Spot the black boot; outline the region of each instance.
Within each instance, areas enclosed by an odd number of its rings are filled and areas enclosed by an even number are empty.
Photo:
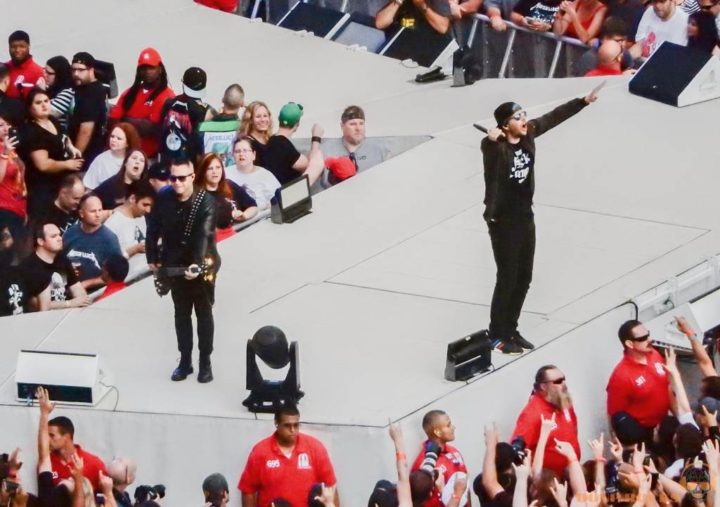
[[[212,371],[210,357],[206,356],[200,358],[199,367],[199,371],[197,379],[199,383],[208,383],[213,381],[213,375]]]
[[[174,370],[171,376],[171,381],[181,381],[186,379],[188,375],[193,374],[194,370],[192,366],[191,357],[182,355],[179,366]]]

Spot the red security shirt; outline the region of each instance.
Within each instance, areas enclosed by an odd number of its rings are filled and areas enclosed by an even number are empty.
[[[607,386],[607,411],[609,416],[624,411],[637,420],[640,425],[647,428],[652,428],[658,425],[667,414],[670,408],[669,379],[667,374],[663,367],[664,359],[655,349],[651,349],[646,355],[647,364],[639,363],[632,359],[627,352],[612,373]]]
[[[589,71],[585,75],[585,77],[602,76],[611,76],[622,75],[622,70],[611,67],[608,67],[600,65],[599,66]]]
[[[330,486],[336,484],[336,477],[326,449],[320,441],[306,434],[299,434],[294,448],[290,457],[286,457],[280,449],[274,434],[255,445],[251,451],[237,487],[244,494],[257,494],[257,507],[267,507],[275,499],[280,497],[289,501],[292,507],[303,507],[307,505],[309,492],[313,484],[320,483]]]
[[[5,62],[9,69],[10,83],[6,92],[7,96],[15,98],[24,99],[29,93],[32,87],[36,85],[39,79],[43,78],[43,68],[34,61],[31,56],[22,63],[16,66],[12,61]]]
[[[230,12],[232,13],[236,12],[238,4],[238,0],[195,0],[196,3],[226,12]]]
[[[467,469],[461,454],[457,449],[447,443],[437,460],[435,467],[444,477],[445,484],[455,472],[460,472],[467,473]],[[423,507],[436,507],[442,505],[441,498],[442,491],[433,486],[432,498],[423,503]],[[425,451],[428,440],[426,440],[421,446],[420,452],[414,461],[412,467],[411,471],[419,470],[425,457]]]
[[[580,448],[577,435],[577,419],[573,408],[562,409],[550,403],[537,393],[533,393],[530,397],[529,401],[518,417],[512,439],[522,436],[528,448],[535,452],[540,435],[541,423],[541,415],[550,420],[554,414],[557,428],[550,433],[546,446],[543,461],[543,467],[553,471],[559,476],[563,475],[564,470],[569,464],[567,459],[555,449],[555,439],[568,442],[572,445],[579,460],[580,457]]]
[[[99,472],[107,473],[105,466],[101,459],[94,455],[83,450],[77,443],[75,446],[76,452],[83,461],[83,476],[89,480],[92,485],[94,490],[98,490],[99,482]],[[53,484],[57,485],[61,480],[71,478],[72,474],[71,469],[58,452],[52,452],[50,456],[53,476]]]
[[[122,106],[129,89],[122,93],[109,113],[109,119],[118,120],[125,118],[148,120],[152,122],[155,126],[159,126],[161,122],[161,113],[163,105],[167,99],[173,98],[176,93],[168,86],[151,101],[147,100],[152,91],[142,88],[137,94],[135,100],[129,109],[125,111]],[[152,157],[156,156],[159,150],[159,134],[149,136],[141,136],[141,143],[142,149],[147,157]]]

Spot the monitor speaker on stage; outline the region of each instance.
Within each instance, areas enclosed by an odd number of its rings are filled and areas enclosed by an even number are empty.
[[[464,381],[469,379],[478,374],[489,370],[492,366],[491,357],[491,341],[487,330],[482,330],[448,344],[445,372],[445,379],[451,381]]]
[[[380,52],[381,55],[401,60],[411,59],[421,66],[428,67],[439,66],[447,70],[452,70],[452,55],[459,47],[457,43],[452,37],[427,30],[402,27]]]
[[[297,2],[276,25],[295,31],[303,31],[311,32],[315,35],[327,39],[332,39],[341,28],[347,23],[350,18],[350,14],[337,11],[323,7],[302,2]]]
[[[100,368],[99,356],[95,354],[53,352],[34,350],[20,350],[18,358],[15,376],[17,388],[17,401],[26,402],[35,399],[35,392],[38,386],[42,386],[47,389],[51,400],[62,403],[93,406],[97,404],[110,388],[103,380],[104,373]]]
[[[669,42],[664,42],[641,67],[629,82],[629,91],[634,94],[670,105],[681,107],[713,99],[720,97],[720,59],[710,54],[694,48],[690,48]]]

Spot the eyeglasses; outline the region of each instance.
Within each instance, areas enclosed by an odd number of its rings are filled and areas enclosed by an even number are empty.
[[[714,4],[709,4],[711,5],[700,5],[699,8],[704,11],[708,11],[712,9],[714,6]]]
[[[192,173],[184,175],[170,175],[168,179],[172,182],[185,182],[186,179],[195,175]]]
[[[512,116],[511,119],[518,121],[527,118],[527,112],[525,111],[519,111]]]
[[[542,383],[551,383],[556,385],[560,385],[565,382],[566,378],[564,377],[560,377],[560,378],[553,380],[547,380]]]
[[[646,334],[638,337],[634,337],[630,338],[631,341],[638,342],[642,342],[647,341],[650,337],[650,332],[649,332]]]
[[[83,72],[88,71],[88,68],[86,67],[82,68],[78,67],[72,67],[71,70],[73,72]]]

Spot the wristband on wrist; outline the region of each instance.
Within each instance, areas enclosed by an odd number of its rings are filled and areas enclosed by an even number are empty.
[[[599,457],[601,458],[596,458],[595,460],[596,462],[607,463],[607,460],[603,457]]]
[[[322,143],[322,138],[319,136],[312,136],[311,138],[311,142],[315,142]]]

